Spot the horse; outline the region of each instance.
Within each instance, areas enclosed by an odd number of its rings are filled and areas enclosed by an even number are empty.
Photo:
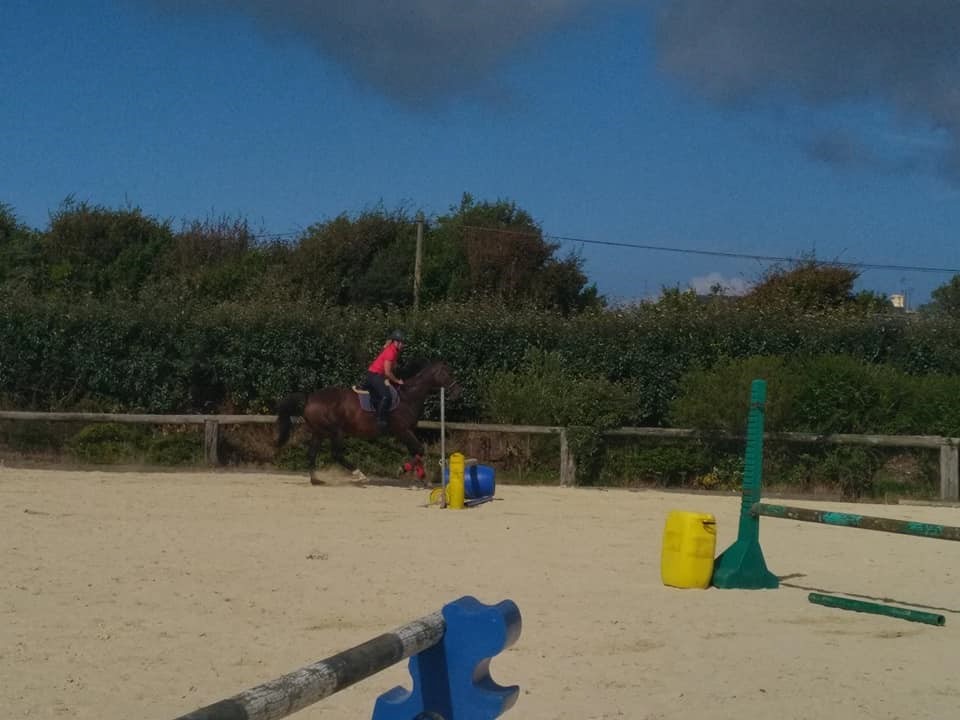
[[[283,447],[291,436],[292,417],[302,417],[311,434],[308,455],[311,485],[323,485],[315,476],[316,461],[323,439],[330,439],[332,455],[336,462],[362,480],[362,473],[345,457],[343,439],[348,436],[372,440],[379,435],[375,410],[362,407],[360,394],[353,388],[328,386],[310,394],[296,393],[285,398],[277,405],[277,449]],[[429,364],[396,388],[399,402],[388,414],[387,432],[406,446],[412,458],[402,467],[406,471],[414,470],[421,480],[425,475],[422,462],[424,448],[414,433],[425,400],[430,393],[443,387],[453,401],[463,392],[446,362],[438,361]]]

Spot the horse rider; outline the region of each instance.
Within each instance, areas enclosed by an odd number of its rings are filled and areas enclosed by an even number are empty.
[[[405,338],[401,330],[393,330],[382,350],[368,368],[366,376],[365,386],[370,391],[373,405],[376,409],[378,430],[383,433],[386,429],[388,422],[387,417],[390,401],[390,394],[386,385],[386,379],[399,386],[405,382],[396,376],[395,371],[401,350],[405,342]]]

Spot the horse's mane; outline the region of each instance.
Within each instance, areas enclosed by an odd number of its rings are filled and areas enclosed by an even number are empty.
[[[401,369],[400,376],[405,381],[405,386],[401,386],[401,390],[405,388],[410,389],[418,387],[424,382],[431,382],[431,378],[435,374],[430,371],[440,366],[446,365],[443,361],[417,358],[407,364]]]
[[[402,363],[398,375],[405,381],[417,375],[435,362],[423,357],[416,357]]]

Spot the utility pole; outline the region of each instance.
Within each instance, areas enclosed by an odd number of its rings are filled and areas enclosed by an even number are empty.
[[[414,311],[418,311],[421,280],[422,254],[423,231],[424,219],[422,212],[417,214],[417,225],[416,248],[414,276],[414,290],[413,307]]]

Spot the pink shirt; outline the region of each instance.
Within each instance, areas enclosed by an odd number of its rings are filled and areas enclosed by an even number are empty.
[[[371,364],[368,369],[369,372],[380,374],[385,374],[385,364],[388,360],[396,364],[399,354],[399,350],[394,342],[390,342]]]

